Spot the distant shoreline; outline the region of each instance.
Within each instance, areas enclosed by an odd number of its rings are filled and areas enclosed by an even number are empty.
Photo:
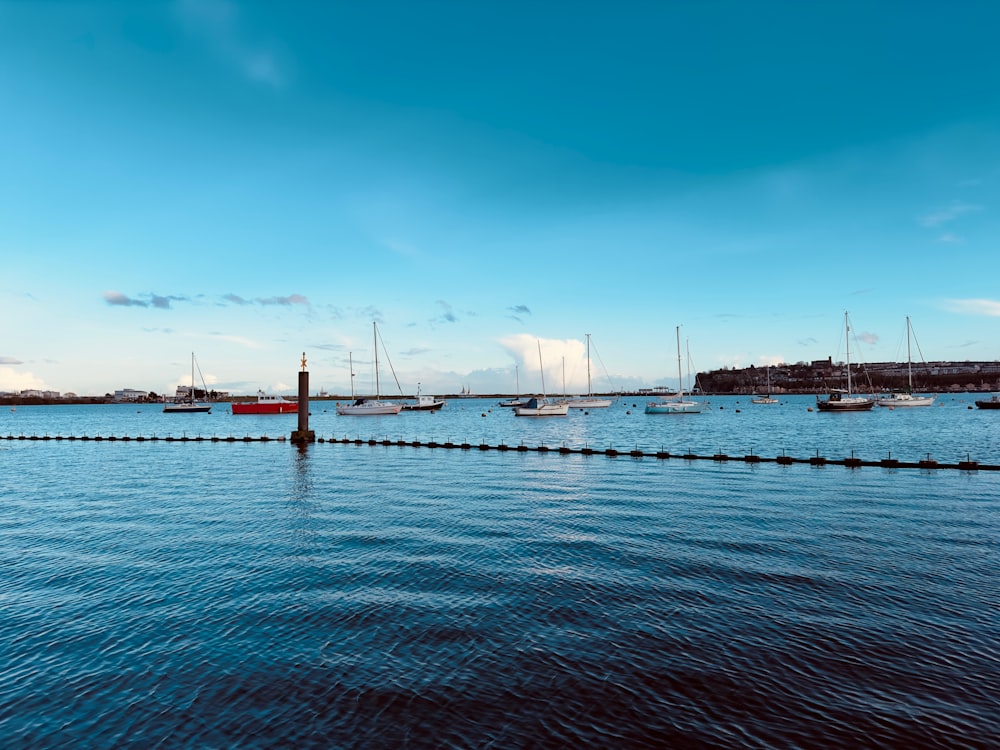
[[[10,397],[0,397],[0,406],[71,405],[111,405],[156,406],[162,405],[164,401],[118,401],[108,397],[32,398]],[[519,397],[529,397],[536,394],[511,394],[496,393],[492,394],[460,395],[445,394],[439,397],[448,400],[458,401],[475,400],[503,400]],[[656,392],[595,393],[594,397],[611,398],[660,398],[674,396],[675,392],[660,391]],[[919,392],[935,393],[939,395],[952,395],[993,393],[1000,389],[994,388],[966,389],[956,390],[946,388],[937,390],[920,388]],[[756,392],[711,391],[697,391],[693,395],[700,397],[727,396],[754,396]],[[811,389],[807,390],[783,390],[779,392],[772,391],[772,396],[814,395],[828,393],[827,389]],[[351,395],[338,395],[316,396],[309,396],[309,401],[352,401]],[[236,402],[246,402],[255,400],[254,396],[238,396],[216,401],[205,400],[206,403],[225,404]],[[549,398],[572,398],[577,394],[549,394]],[[389,400],[416,399],[416,395],[393,396]]]

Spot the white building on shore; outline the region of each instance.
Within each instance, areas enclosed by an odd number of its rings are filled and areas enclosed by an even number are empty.
[[[119,402],[134,402],[146,400],[149,395],[147,391],[138,390],[136,389],[126,388],[124,389],[117,389],[114,393],[114,401]]]

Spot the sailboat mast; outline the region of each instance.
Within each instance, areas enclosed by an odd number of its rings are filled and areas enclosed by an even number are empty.
[[[587,388],[587,393],[588,397],[592,395],[591,379],[590,360],[590,338],[591,334],[587,333],[586,335],[587,343],[587,379],[588,383]]]
[[[677,351],[678,379],[679,383],[678,390],[678,395],[679,399],[683,399],[683,381],[681,359],[681,354],[679,332],[679,326],[676,327]]]
[[[540,372],[541,378],[542,390],[543,398],[546,397],[546,393],[544,381],[544,369],[542,364],[542,360],[540,348],[540,341],[537,341],[538,352],[539,356]]]
[[[377,330],[375,321],[373,321],[373,331],[374,353],[375,376],[376,394],[376,400],[380,399],[379,377],[378,356]]]
[[[191,390],[189,395],[191,403],[193,404],[195,400],[194,372],[194,354],[192,351],[191,360]]]
[[[354,380],[352,353],[353,352],[349,352],[349,361],[350,377],[351,395],[352,403],[355,399]]]
[[[685,355],[686,359],[687,371],[686,375],[688,380],[692,380],[691,374],[691,362],[689,341],[690,340],[686,339],[685,344]],[[694,382],[692,381],[692,388],[689,393],[693,392]]]
[[[912,392],[913,388],[912,383],[912,362],[910,344],[910,320],[909,316],[906,316],[907,330],[907,347],[908,369],[908,392]]]
[[[849,323],[848,312],[845,310],[846,351],[847,371],[847,390],[848,398],[850,398],[852,394],[851,378],[850,355],[850,327]]]

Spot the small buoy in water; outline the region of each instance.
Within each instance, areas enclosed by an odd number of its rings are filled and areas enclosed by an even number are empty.
[[[812,412],[813,410],[813,408],[812,407],[808,407],[807,410],[808,412]]]
[[[629,415],[631,414],[631,410],[626,410],[626,414]]]
[[[737,408],[735,411],[736,413],[740,413],[741,411],[741,410]]]
[[[485,412],[481,414],[482,417],[486,417],[486,413]]]

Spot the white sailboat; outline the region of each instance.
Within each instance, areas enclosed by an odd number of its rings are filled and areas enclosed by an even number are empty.
[[[378,356],[378,337],[376,324],[373,320],[373,331],[375,358],[375,395],[374,399],[364,397],[355,399],[353,383],[354,381],[353,364],[351,359],[352,404],[338,404],[336,408],[336,414],[346,416],[365,416],[398,415],[402,408],[401,404],[381,400],[380,393]]]
[[[907,362],[908,386],[906,392],[895,392],[878,399],[879,406],[892,408],[899,407],[920,407],[933,405],[937,395],[913,395],[912,362],[910,342],[911,338],[911,324],[909,316],[906,316],[907,334]]]
[[[852,392],[852,386],[850,362],[850,325],[847,311],[845,311],[846,353],[847,387],[846,391],[834,388],[825,400],[818,395],[816,396],[817,408],[821,411],[837,412],[850,411],[866,411],[872,409],[875,403],[875,398],[854,396]]]
[[[769,371],[769,366],[766,367],[766,396],[758,396],[751,399],[751,403],[758,404],[769,404],[778,403],[778,399],[773,398],[771,394]]]
[[[177,398],[171,403],[165,403],[163,410],[164,413],[210,413],[211,409],[211,404],[197,402],[195,398],[195,383],[194,379],[195,363],[195,356],[192,351],[191,358],[191,383],[190,390],[178,400]],[[205,389],[207,394],[207,385]]]
[[[592,334],[586,333],[587,349],[587,393],[586,397],[571,399],[568,403],[570,408],[586,409],[595,408],[606,408],[611,406],[612,399],[596,397],[592,394],[591,377],[590,338]]]
[[[509,407],[511,408],[525,405],[527,402],[520,398],[519,387],[518,368],[515,364],[515,370],[516,392],[514,398],[504,400],[499,402],[499,406],[504,407]]]
[[[677,356],[679,385],[677,395],[661,401],[646,403],[645,414],[678,414],[701,413],[705,407],[704,403],[691,400],[685,400],[684,396],[679,331],[679,325],[676,329],[677,341]]]
[[[564,416],[568,414],[568,405],[565,401],[561,402],[551,402],[545,394],[544,373],[539,342],[538,341],[539,361],[541,374],[542,396],[531,397],[523,406],[514,407],[515,416],[541,417],[550,416]]]

